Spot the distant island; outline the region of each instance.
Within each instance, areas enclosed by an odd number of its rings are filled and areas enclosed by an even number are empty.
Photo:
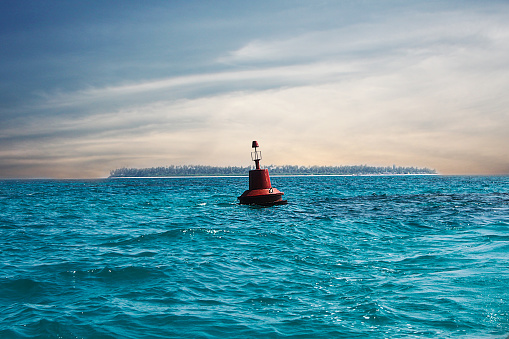
[[[279,166],[271,165],[266,167],[270,172],[271,175],[393,175],[416,174],[437,174],[436,170],[425,168],[390,166],[382,167],[364,165],[344,166],[297,166],[289,165]],[[133,177],[164,177],[187,176],[246,176],[250,170],[255,168],[251,166],[244,167],[232,166],[223,167],[196,165],[185,165],[173,166],[165,167],[139,168],[121,168],[110,171],[110,178]]]

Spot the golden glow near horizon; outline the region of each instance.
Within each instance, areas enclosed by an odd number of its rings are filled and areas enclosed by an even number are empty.
[[[443,174],[509,174],[509,104],[509,4],[498,2],[483,4],[456,2],[378,2],[317,4],[297,1],[288,3],[226,4],[225,11],[212,10],[208,2],[198,2],[196,6],[172,2],[149,6],[131,4],[122,9],[99,2],[95,5],[66,4],[55,11],[43,11],[41,21],[28,20],[38,8],[0,11],[3,18],[10,17],[1,30],[2,46],[10,52],[1,56],[3,104],[0,108],[0,178],[39,177],[68,178],[105,177],[114,168],[179,165],[250,166],[250,144],[253,139],[260,142],[265,165],[338,165],[411,166],[432,168]]]

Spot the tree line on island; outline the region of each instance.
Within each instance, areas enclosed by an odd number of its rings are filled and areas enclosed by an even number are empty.
[[[364,165],[342,166],[303,166],[285,165],[281,166],[271,165],[266,167],[270,172],[271,175],[391,175],[414,174],[438,174],[434,169],[410,167],[392,166],[372,166]],[[110,178],[129,177],[163,177],[186,176],[244,176],[248,174],[249,170],[255,169],[253,166],[241,167],[243,166],[229,166],[223,167],[215,166],[193,165],[182,165],[176,166],[173,165],[165,167],[137,168],[121,168],[110,171]]]

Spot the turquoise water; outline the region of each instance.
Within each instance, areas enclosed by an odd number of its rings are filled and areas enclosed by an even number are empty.
[[[284,192],[289,205],[264,208],[237,205],[236,197],[248,187],[247,178],[181,178],[149,179],[0,181],[0,338],[222,338],[226,337],[301,338],[506,338],[509,333],[509,177],[388,176],[358,177],[271,177],[273,186]]]

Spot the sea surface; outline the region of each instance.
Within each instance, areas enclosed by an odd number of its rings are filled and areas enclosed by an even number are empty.
[[[284,192],[288,205],[261,208],[237,204],[237,198],[248,186],[247,177],[198,178],[152,178],[85,180],[0,180],[0,338],[507,338],[509,334],[509,177],[436,176],[337,176],[271,177],[273,186]]]

